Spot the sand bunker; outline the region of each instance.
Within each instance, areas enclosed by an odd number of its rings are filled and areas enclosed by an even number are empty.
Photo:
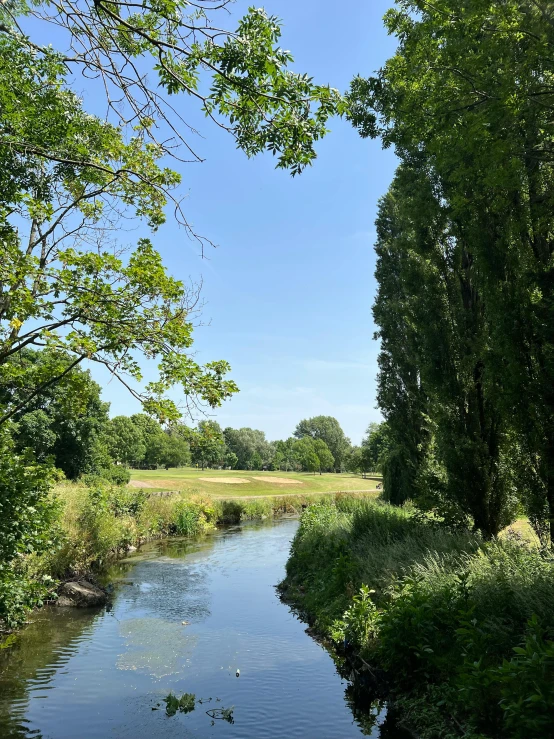
[[[232,484],[243,484],[251,482],[249,479],[237,477],[235,478],[213,477],[200,477],[199,480],[215,483]]]
[[[254,476],[253,479],[266,482],[278,484],[296,484],[294,485],[305,484],[301,481],[285,478],[269,476]]]

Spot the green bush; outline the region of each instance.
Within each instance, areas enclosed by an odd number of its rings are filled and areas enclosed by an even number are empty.
[[[13,451],[13,444],[6,431],[0,434],[0,624],[12,628],[24,620],[26,612],[35,605],[40,604],[51,588],[48,580],[35,581],[28,578],[25,568],[25,556],[51,549],[56,545],[54,525],[59,511],[58,503],[48,495],[55,476],[54,469],[48,465],[37,464],[29,451],[17,456]]]
[[[120,465],[110,465],[109,467],[103,468],[94,473],[84,474],[81,479],[84,484],[91,487],[102,484],[107,482],[114,485],[121,486],[129,485],[128,484],[131,478],[131,475],[129,469]]]
[[[195,535],[206,529],[206,519],[202,511],[202,507],[198,504],[183,500],[176,505],[174,515],[174,521],[175,533],[179,535]]]
[[[241,519],[244,508],[244,505],[242,501],[229,500],[220,502],[221,509],[220,516],[220,521],[223,523],[239,523]]]
[[[270,499],[259,498],[261,499],[246,500],[243,502],[241,516],[241,520],[247,520],[264,519],[273,515],[273,503]]]
[[[120,465],[113,465],[108,468],[101,471],[101,476],[105,479],[117,486],[125,486],[130,482],[131,474],[128,468]]]
[[[360,500],[355,506],[312,506],[305,511],[292,546],[283,589],[337,642],[355,647],[370,662],[387,673],[395,696],[406,717],[413,722],[423,739],[463,734],[468,737],[509,737],[531,739],[547,736],[554,719],[554,621],[554,563],[529,546],[509,541],[485,542],[469,532],[452,533],[415,517],[410,510]]]

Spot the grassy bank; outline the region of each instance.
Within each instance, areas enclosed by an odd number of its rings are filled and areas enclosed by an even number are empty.
[[[170,536],[198,535],[223,524],[270,517],[281,514],[299,512],[303,505],[321,501],[321,496],[315,495],[226,500],[215,498],[194,490],[172,493],[159,493],[147,490],[123,488],[105,485],[88,486],[72,484],[64,484],[57,487],[54,494],[60,508],[57,539],[58,545],[51,554],[42,559],[42,566],[57,579],[86,573],[102,567],[105,562],[116,557],[131,546],[137,546],[148,540]]]
[[[24,621],[29,609],[40,605],[54,595],[57,584],[61,581],[85,576],[93,576],[108,563],[147,540],[170,536],[196,535],[214,528],[218,525],[299,512],[305,504],[322,501],[322,496],[317,494],[282,495],[263,498],[226,500],[209,496],[193,489],[174,493],[119,487],[100,481],[94,484],[59,483],[51,493],[53,515],[50,531],[44,533],[50,542],[44,554],[19,556],[12,563],[8,587],[0,588],[0,631],[14,628]],[[337,496],[326,496],[334,500]]]
[[[422,739],[509,737],[531,739],[553,735],[554,711],[554,563],[525,542],[509,538],[487,543],[471,533],[453,534],[416,519],[411,512],[370,501],[338,500],[336,504],[312,506],[304,514],[292,548],[283,589],[288,598],[304,610],[319,629],[338,644],[359,654],[385,682],[405,719],[416,728]]]
[[[319,474],[275,471],[269,472],[234,470],[203,470],[191,468],[179,468],[167,470],[131,470],[131,486],[136,488],[141,487],[147,490],[168,490],[179,491],[193,488],[201,494],[222,498],[317,493],[358,491],[377,492],[377,486],[381,481],[380,476],[364,479],[361,475],[349,473],[334,474],[330,473]]]

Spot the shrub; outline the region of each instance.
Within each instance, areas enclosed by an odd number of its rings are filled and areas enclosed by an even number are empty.
[[[123,486],[128,485],[131,478],[131,475],[129,469],[123,466],[117,465],[112,465],[108,467],[100,469],[96,472],[83,475],[81,479],[84,484],[91,487],[103,484],[107,482],[112,485]]]
[[[220,521],[223,523],[239,523],[241,519],[244,508],[244,504],[240,501],[228,500],[230,501],[222,501],[220,505],[221,505]]]
[[[117,486],[125,486],[130,482],[131,476],[129,469],[120,465],[113,465],[108,468],[101,471],[101,476],[105,479]]]
[[[200,505],[182,500],[175,506],[174,517],[174,521],[175,533],[181,535],[193,535],[205,530],[207,522]]]
[[[242,505],[241,520],[245,520],[264,519],[273,515],[273,503],[270,499],[261,499],[245,500]]]
[[[27,577],[24,562],[27,555],[51,549],[55,545],[53,525],[60,509],[55,500],[48,496],[55,475],[52,466],[36,463],[30,452],[19,455],[13,453],[13,445],[7,433],[3,431],[0,435],[0,621],[10,629],[23,620],[28,609],[42,602],[49,589],[49,583],[42,580],[35,582]]]
[[[311,506],[305,511],[291,549],[286,581],[281,586],[333,640],[357,647],[366,660],[387,673],[397,703],[424,739],[449,736],[536,738],[547,736],[554,720],[554,623],[551,616],[554,606],[554,562],[525,543],[502,540],[488,543],[470,532],[452,532],[414,516],[411,510],[360,500],[356,504]]]

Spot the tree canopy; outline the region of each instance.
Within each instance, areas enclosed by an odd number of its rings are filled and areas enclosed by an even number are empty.
[[[553,201],[552,138],[553,64],[550,51],[554,37],[554,22],[547,2],[506,2],[493,4],[480,0],[462,5],[452,0],[429,3],[404,0],[386,15],[387,28],[399,39],[398,51],[373,78],[353,80],[349,95],[349,116],[363,136],[380,136],[386,146],[393,146],[402,163],[390,191],[381,202],[377,227],[378,276],[379,290],[374,311],[381,341],[379,401],[390,430],[390,453],[384,465],[385,489],[392,499],[419,498],[422,506],[440,510],[450,521],[467,518],[487,535],[494,535],[513,516],[516,492],[533,521],[548,520],[554,533],[554,426],[552,306]]]
[[[344,459],[350,446],[350,441],[345,435],[337,419],[330,416],[317,416],[312,418],[303,420],[299,422],[294,433],[295,437],[300,439],[308,436],[314,439],[320,439],[324,441],[329,449],[334,459],[335,470],[340,471]]]

